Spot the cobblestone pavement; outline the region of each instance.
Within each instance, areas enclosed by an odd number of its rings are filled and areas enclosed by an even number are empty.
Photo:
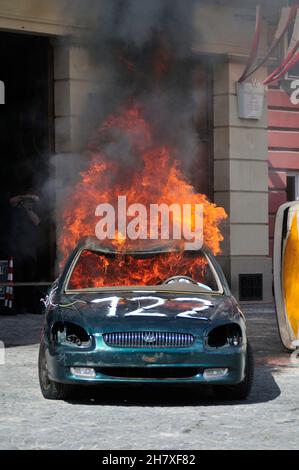
[[[46,401],[40,394],[37,376],[37,362],[39,333],[42,317],[37,315],[20,315],[13,317],[0,317],[0,339],[6,344],[6,364],[0,366],[0,449],[203,449],[255,449],[295,449],[299,447],[299,400],[298,396],[299,366],[291,365],[289,354],[282,349],[278,336],[274,311],[270,308],[246,308],[249,334],[255,351],[256,375],[253,390],[248,401],[237,403],[216,401],[207,391],[203,394],[191,389],[160,389],[143,387],[86,390],[74,401]]]

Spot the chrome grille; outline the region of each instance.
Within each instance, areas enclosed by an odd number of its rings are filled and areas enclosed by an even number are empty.
[[[187,347],[192,345],[195,339],[192,334],[184,333],[177,333],[154,331],[138,331],[134,332],[123,332],[107,333],[103,334],[103,338],[106,344],[112,347],[119,347],[128,348],[132,347],[136,348],[150,348],[171,347],[175,348],[180,347]]]

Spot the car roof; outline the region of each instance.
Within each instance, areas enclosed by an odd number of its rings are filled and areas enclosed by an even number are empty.
[[[110,254],[116,253],[137,254],[141,253],[148,254],[174,252],[182,251],[182,240],[152,240],[148,239],[144,240],[131,240],[127,239],[118,243],[114,240],[104,239],[106,240],[100,240],[95,237],[86,237],[81,240],[77,246],[78,251],[83,249],[98,252]],[[206,247],[195,251],[206,251]]]

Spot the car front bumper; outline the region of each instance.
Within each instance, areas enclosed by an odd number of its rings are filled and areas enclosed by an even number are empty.
[[[100,341],[96,341],[91,349],[86,350],[66,347],[59,345],[54,346],[46,343],[46,354],[49,377],[56,382],[75,384],[118,383],[148,383],[225,384],[229,385],[240,383],[244,378],[246,358],[246,344],[237,347],[231,346],[215,349],[206,349],[199,340],[192,347],[182,348],[164,348],[154,349],[122,348],[108,347]],[[95,372],[95,377],[79,377],[73,374],[71,368],[93,368]],[[206,378],[203,371],[212,368],[223,368],[228,369],[226,375]],[[162,377],[164,368],[169,370],[169,368],[179,371],[179,376],[171,377],[168,372],[166,377]],[[140,377],[140,370],[145,370],[145,376]],[[190,369],[194,369],[191,376],[188,376]],[[125,372],[118,376],[118,371]],[[153,375],[160,375],[154,378]],[[138,374],[134,374],[138,369]]]

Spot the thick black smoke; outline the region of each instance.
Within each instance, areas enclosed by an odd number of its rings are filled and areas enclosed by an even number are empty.
[[[98,90],[86,104],[83,121],[86,128],[84,132],[88,139],[91,134],[110,113],[118,112],[120,108],[134,102],[141,104],[145,117],[150,121],[158,142],[170,145],[176,149],[175,157],[181,160],[187,173],[191,169],[195,156],[200,163],[200,145],[195,126],[196,114],[200,105],[200,90],[195,86],[198,60],[192,50],[195,39],[194,17],[195,9],[199,5],[199,0],[71,0],[69,4],[71,12],[77,22],[88,25],[90,31],[80,39],[88,48],[95,65],[100,71],[98,78]],[[110,158],[119,159],[123,165],[136,165],[135,158],[121,135],[115,132],[114,141],[105,149]]]
[[[199,4],[199,0],[69,0],[66,9],[66,15],[71,14],[77,22],[87,26],[92,30],[90,38],[96,43],[105,45],[109,42],[119,41],[127,46],[142,50],[155,39],[157,33],[163,33],[167,38],[171,46],[176,50],[177,56],[184,57],[191,55],[190,47],[194,38],[194,31],[193,24],[195,7]]]

